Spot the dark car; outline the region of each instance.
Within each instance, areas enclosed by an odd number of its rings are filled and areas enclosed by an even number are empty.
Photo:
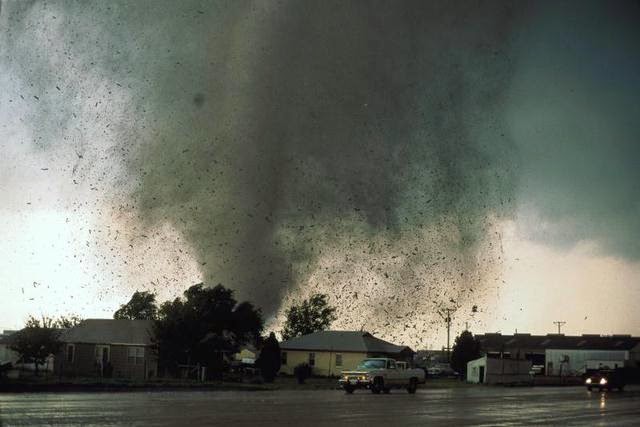
[[[599,391],[606,390],[611,390],[617,387],[621,392],[625,386],[625,382],[621,370],[600,370],[592,373],[585,378],[585,385],[590,392],[594,388],[598,388]]]

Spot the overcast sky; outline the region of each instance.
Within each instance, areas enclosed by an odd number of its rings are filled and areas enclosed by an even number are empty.
[[[445,333],[437,309],[456,308],[454,327],[459,332],[467,321],[473,332],[554,332],[553,320],[566,320],[566,333],[640,333],[636,304],[640,297],[640,10],[639,2],[432,2],[324,1],[320,2],[76,1],[1,1],[0,26],[0,328],[19,328],[29,314],[107,317],[136,290],[154,290],[162,301],[179,295],[193,283],[223,284],[262,307],[270,328],[278,328],[283,306],[315,292],[326,292],[338,309],[337,329],[368,329],[381,337],[419,347],[441,347]]]

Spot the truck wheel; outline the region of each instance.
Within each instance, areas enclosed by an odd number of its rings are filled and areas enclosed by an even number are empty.
[[[354,387],[347,385],[343,387],[345,392],[348,394],[353,394],[354,390],[355,390]]]
[[[371,385],[371,389],[372,393],[376,394],[380,394],[380,393],[384,388],[384,381],[382,378],[378,377],[376,379],[375,377],[373,384]]]
[[[415,378],[411,378],[409,382],[409,386],[407,388],[408,393],[413,394],[415,394],[417,387],[417,381]]]

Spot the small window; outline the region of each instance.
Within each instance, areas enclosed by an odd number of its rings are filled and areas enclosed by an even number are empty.
[[[75,358],[75,345],[73,344],[68,344],[66,350],[66,359],[67,363],[73,363]]]
[[[396,368],[395,361],[391,360],[389,360],[387,364],[387,368],[390,369],[394,369]]]
[[[128,363],[130,364],[141,365],[144,363],[144,347],[129,347],[128,350]]]
[[[287,352],[282,352],[281,355],[281,365],[286,366],[287,364]]]
[[[342,354],[336,354],[335,357],[335,366],[337,367],[341,367],[343,362],[342,358]]]
[[[309,353],[309,362],[308,362],[311,367],[315,366],[315,353]]]

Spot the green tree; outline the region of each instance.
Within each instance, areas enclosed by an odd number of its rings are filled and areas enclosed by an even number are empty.
[[[56,326],[60,328],[67,329],[74,327],[81,323],[83,319],[77,315],[70,315],[66,316],[60,316],[55,322]]]
[[[59,350],[62,344],[59,340],[59,336],[60,332],[54,319],[43,317],[40,319],[30,316],[27,321],[25,327],[11,336],[11,342],[10,347],[19,354],[24,363],[34,363],[35,367],[35,374],[38,375],[39,371],[39,366],[45,364],[47,358],[52,354],[56,354]]]
[[[132,296],[128,303],[122,305],[114,314],[114,319],[126,319],[149,320],[156,319],[158,310],[156,302],[156,295],[153,293],[145,291],[136,291]]]
[[[456,338],[454,344],[451,356],[451,366],[453,369],[461,374],[462,378],[466,378],[467,363],[472,360],[479,358],[481,355],[480,343],[473,335],[470,331],[465,330]]]
[[[293,305],[287,309],[285,313],[286,319],[282,333],[283,339],[287,340],[294,337],[328,329],[333,321],[336,319],[335,313],[336,309],[328,304],[328,296],[324,294],[314,294],[307,300],[298,305]]]
[[[262,332],[263,322],[260,311],[248,302],[237,303],[233,296],[233,291],[220,285],[210,288],[198,283],[186,290],[183,297],[162,304],[154,327],[156,344],[161,365],[165,368],[175,373],[178,365],[182,364],[207,366],[211,376],[220,375],[224,366],[224,354],[229,355],[238,351],[240,346],[248,342],[255,342]]]
[[[259,357],[256,361],[256,365],[260,370],[265,382],[270,383],[274,380],[281,367],[281,352],[279,344],[274,333],[272,331],[268,337],[264,342]]]

